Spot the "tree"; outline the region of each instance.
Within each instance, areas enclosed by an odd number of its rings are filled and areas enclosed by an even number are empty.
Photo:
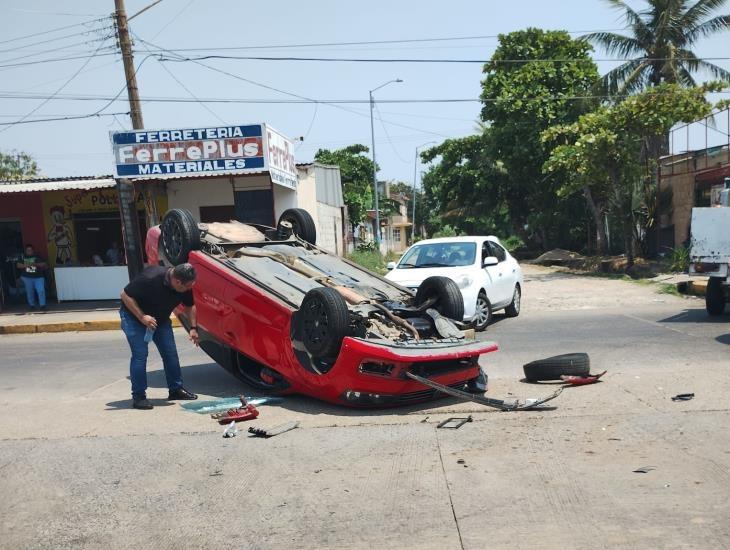
[[[341,149],[330,151],[326,149],[319,149],[315,155],[315,161],[328,165],[339,166],[343,185],[343,193],[353,231],[367,217],[367,210],[371,209],[373,201],[372,186],[373,162],[364,154],[369,152],[369,148],[360,144],[354,144]]]
[[[589,95],[589,91],[599,77],[597,67],[590,57],[591,47],[587,42],[572,39],[566,32],[529,29],[499,36],[499,45],[491,59],[484,67],[481,119],[488,125],[487,133],[488,158],[499,160],[505,175],[498,194],[506,207],[514,233],[545,248],[554,243],[563,244],[576,227],[584,224],[582,204],[570,198],[560,198],[556,192],[561,182],[553,173],[543,173],[542,167],[548,156],[545,144],[540,140],[541,133],[552,125],[572,123],[593,106],[588,101],[579,99]]]
[[[426,197],[422,203],[428,207],[430,211],[440,213],[439,220],[429,216],[426,222],[429,233],[437,232],[444,223],[468,234],[495,233],[509,232],[509,220],[502,193],[506,177],[502,165],[490,156],[488,144],[488,133],[454,139],[448,139],[441,144],[425,151],[421,155],[424,162],[439,161],[430,167],[423,177],[423,185]]]
[[[597,203],[602,205],[620,220],[628,268],[633,265],[636,242],[642,230],[636,219],[645,205],[642,200],[655,169],[644,152],[653,139],[666,134],[676,123],[693,121],[708,115],[713,108],[705,97],[707,92],[721,89],[718,84],[710,84],[700,87],[684,88],[676,84],[662,84],[643,93],[629,97],[620,103],[583,115],[576,123],[550,129],[543,134],[543,143],[560,143],[553,148],[544,168],[547,173],[560,171],[564,174],[573,174],[558,191],[564,196],[586,188],[595,196],[600,198]]]
[[[609,53],[632,59],[610,71],[602,79],[605,88],[611,93],[630,94],[664,83],[674,83],[690,86],[696,86],[692,73],[702,70],[709,72],[714,78],[730,81],[730,72],[697,57],[691,49],[699,39],[730,28],[730,15],[709,17],[719,8],[726,4],[728,0],[697,0],[691,4],[686,0],[645,0],[646,9],[637,12],[621,0],[604,0],[622,12],[631,31],[630,37],[610,32],[599,32],[586,35],[582,38],[602,47]]]
[[[7,154],[0,152],[0,180],[18,180],[33,177],[38,174],[38,168],[36,163],[31,156],[25,153],[20,153],[14,152]]]

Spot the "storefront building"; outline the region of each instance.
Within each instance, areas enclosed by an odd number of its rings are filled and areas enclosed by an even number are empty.
[[[97,177],[38,179],[0,183],[0,260],[2,264],[2,286],[6,302],[22,295],[15,262],[27,244],[32,244],[37,253],[48,260],[47,284],[50,295],[56,297],[58,301],[108,299],[118,299],[120,290],[128,280],[123,248],[116,182],[110,175]],[[137,210],[140,224],[144,234],[144,204],[140,193],[137,198]],[[158,209],[164,212],[167,208],[167,198],[161,195],[158,199]]]

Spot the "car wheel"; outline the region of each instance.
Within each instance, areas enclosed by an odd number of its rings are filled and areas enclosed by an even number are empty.
[[[348,334],[349,326],[349,312],[346,301],[336,290],[327,287],[313,288],[305,295],[297,316],[300,332],[304,346],[313,357],[333,357],[337,355],[340,349],[343,338]]]
[[[432,307],[445,317],[458,321],[462,321],[464,316],[464,302],[463,297],[456,283],[447,277],[435,276],[424,280],[418,288],[415,300],[416,306],[419,306],[431,299],[435,299],[435,303]]]
[[[475,315],[473,321],[474,329],[477,331],[484,331],[491,322],[492,320],[492,307],[490,302],[484,292],[480,292],[477,298],[475,309]]]
[[[519,284],[516,284],[515,287],[512,301],[504,310],[507,317],[516,317],[519,315],[521,306],[521,289]]]
[[[590,368],[590,360],[588,354],[584,353],[570,353],[534,361],[528,363],[523,366],[525,377],[529,382],[534,382],[544,380],[559,380],[561,375],[567,375],[584,376],[589,374]]]
[[[289,238],[289,231],[281,226],[281,222],[284,221],[291,223],[293,233],[303,240],[313,245],[316,245],[316,227],[313,219],[309,213],[305,210],[297,208],[292,208],[284,211],[281,215],[277,224],[278,238],[282,240]]]
[[[186,262],[191,251],[200,249],[200,233],[197,224],[190,211],[183,209],[172,209],[166,213],[161,224],[160,248],[165,258],[173,265],[178,265]]]
[[[717,277],[710,277],[707,284],[705,296],[707,314],[715,316],[723,314],[725,307],[725,298],[722,286],[722,280]]]

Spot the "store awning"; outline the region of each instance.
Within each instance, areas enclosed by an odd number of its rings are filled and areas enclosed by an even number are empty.
[[[110,176],[102,177],[68,178],[31,179],[18,181],[0,181],[0,193],[41,192],[48,191],[71,190],[88,190],[115,187],[116,181]]]

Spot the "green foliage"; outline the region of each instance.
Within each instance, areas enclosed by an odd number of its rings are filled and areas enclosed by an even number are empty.
[[[680,122],[691,122],[709,114],[712,108],[705,96],[708,91],[717,89],[716,83],[694,88],[684,88],[675,84],[663,84],[611,106],[606,106],[582,116],[576,123],[550,128],[542,134],[543,143],[552,146],[552,150],[543,167],[546,173],[562,173],[565,183],[557,190],[560,195],[568,195],[580,188],[590,188],[593,194],[606,202],[611,213],[620,220],[629,267],[633,261],[637,222],[645,227],[650,214],[645,202],[651,193],[646,194],[645,187],[650,184],[654,165],[647,161],[645,152],[656,137],[665,135],[671,127]]]
[[[525,244],[522,238],[518,236],[514,235],[510,235],[510,236],[500,241],[509,252],[519,249],[525,246]]]
[[[697,57],[691,49],[699,39],[727,30],[730,26],[730,15],[709,17],[719,8],[726,4],[728,0],[696,0],[691,4],[685,0],[644,0],[642,10],[636,11],[622,0],[605,0],[608,4],[622,11],[630,32],[628,36],[609,32],[596,32],[582,38],[601,46],[609,54],[632,59],[608,72],[602,79],[603,87],[610,93],[634,93],[662,83],[676,83],[686,86],[696,86],[692,73],[701,70],[726,81],[730,81],[730,72]]]
[[[363,241],[357,244],[356,250],[359,252],[373,252],[377,250],[377,246],[375,241]]]
[[[598,78],[597,67],[590,57],[591,47],[587,43],[573,39],[565,32],[530,29],[499,36],[499,47],[484,68],[481,117],[488,125],[484,139],[485,156],[502,168],[502,179],[496,181],[497,192],[493,195],[505,208],[512,232],[531,239],[544,247],[563,243],[574,228],[583,226],[582,203],[565,200],[556,193],[562,181],[552,173],[544,173],[542,168],[550,152],[541,139],[541,133],[555,124],[570,124],[592,107],[587,101],[575,101],[575,97],[587,96],[591,87]],[[519,60],[524,62],[502,62],[505,60]],[[554,59],[554,63],[544,61]]]
[[[690,249],[684,246],[680,246],[673,249],[668,259],[669,260],[668,269],[674,272],[687,272],[690,264]]]
[[[38,174],[38,168],[36,163],[31,156],[25,153],[18,153],[14,151],[10,154],[0,153],[0,180],[17,180],[34,177]]]
[[[491,158],[487,149],[488,136],[485,135],[446,140],[441,144],[422,153],[422,159],[426,162],[438,160],[423,176],[423,185],[426,195],[421,203],[425,208],[422,215],[426,216],[427,229],[430,234],[438,232],[442,224],[451,225],[456,230],[469,234],[477,234],[489,232],[505,232],[509,225],[506,206],[501,198],[505,175],[502,165]],[[434,212],[440,214],[435,220]]]
[[[374,249],[372,250],[359,250],[352,253],[347,256],[349,260],[361,266],[370,271],[383,275],[387,272],[386,266],[388,262],[397,260],[399,256],[389,251],[388,256],[384,256]]]
[[[432,238],[436,238],[453,237],[465,235],[465,233],[461,232],[454,227],[448,225],[444,225],[440,230],[434,233]]]
[[[367,210],[373,208],[373,196],[372,187],[373,165],[372,160],[365,155],[370,149],[362,144],[354,144],[341,149],[332,151],[325,149],[318,150],[314,157],[316,161],[323,164],[339,166],[343,185],[344,202],[347,206],[350,221],[354,229],[358,224],[365,220],[367,214]]]

